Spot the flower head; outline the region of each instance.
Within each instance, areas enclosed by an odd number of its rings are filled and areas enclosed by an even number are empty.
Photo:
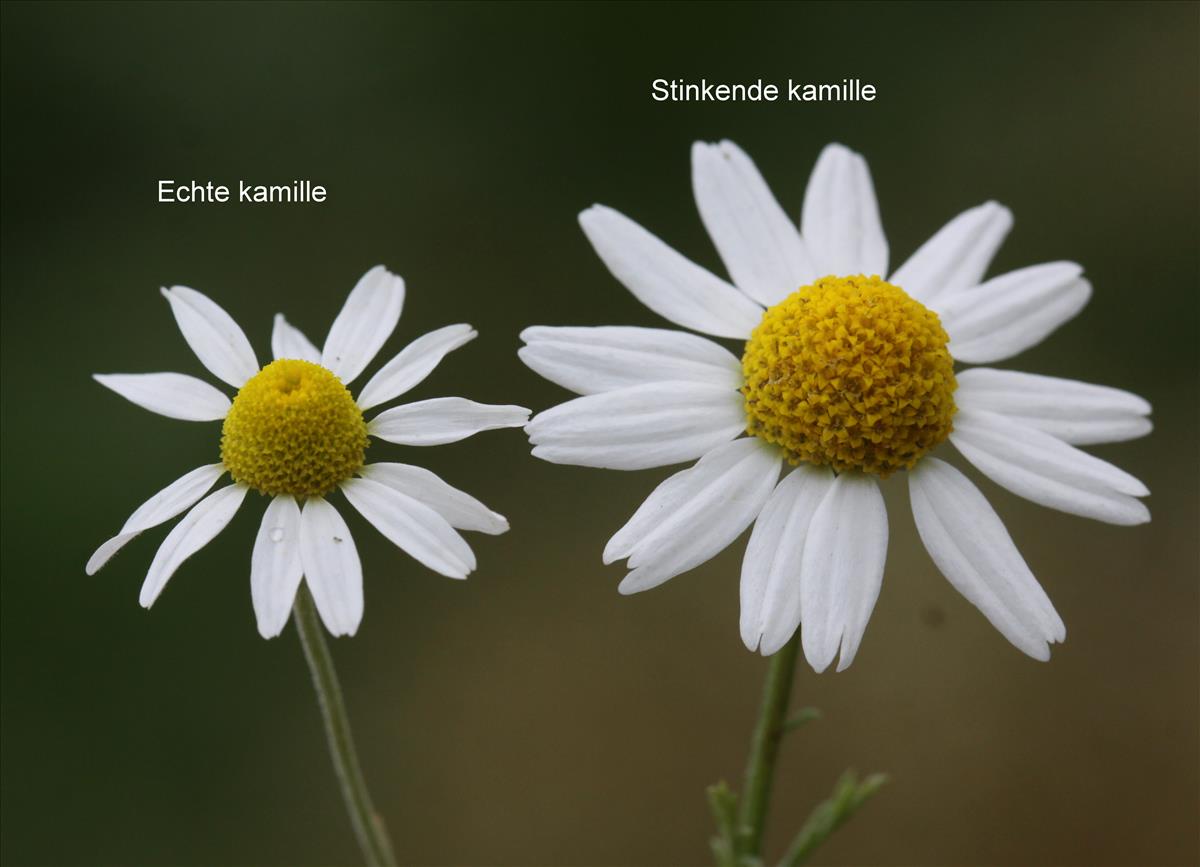
[[[953,361],[947,350],[948,338],[936,315],[901,290],[877,278],[858,276],[842,278],[826,277],[802,288],[768,310],[747,341],[742,361],[747,431],[781,447],[789,463],[809,462],[842,471],[859,470],[886,477],[898,469],[907,469],[949,435],[955,410]]]
[[[531,369],[582,396],[538,414],[527,426],[535,455],[551,462],[634,470],[699,459],[661,484],[603,549],[605,563],[626,559],[630,570],[619,587],[623,594],[649,589],[710,559],[754,523],[741,574],[741,634],[748,649],[773,654],[800,629],[805,656],[816,670],[853,661],[880,590],[889,526],[879,483],[898,472],[906,474],[917,528],[936,566],[1016,647],[1041,660],[1066,629],[991,506],[966,475],[930,453],[947,440],[994,482],[1041,505],[1119,525],[1149,521],[1140,481],[1075,446],[1132,439],[1150,432],[1149,405],[1134,394],[1096,385],[989,367],[955,372],[955,364],[1002,362],[1041,341],[1085,306],[1092,288],[1074,262],[1049,262],[983,280],[987,267],[1013,223],[1009,210],[991,201],[958,215],[888,276],[889,253],[866,161],[840,144],[825,147],[810,178],[798,227],[785,214],[749,157],[729,141],[692,147],[693,188],[700,215],[732,279],[732,284],[693,263],[620,213],[598,204],[579,215],[583,230],[610,271],[644,304],[677,325],[741,343],[741,358],[709,339],[679,331],[623,327],[526,329],[520,356]]]
[[[149,609],[179,566],[227,525],[251,489],[270,497],[251,556],[251,592],[260,633],[269,639],[282,631],[301,580],[306,580],[325,626],[335,635],[354,634],[362,618],[363,598],[361,566],[351,533],[328,497],[337,490],[392,542],[435,572],[464,579],[477,562],[458,530],[505,533],[508,521],[421,467],[396,463],[365,463],[370,437],[415,447],[453,442],[488,429],[522,426],[530,413],[522,407],[482,405],[462,398],[440,398],[394,407],[367,421],[363,412],[397,398],[424,380],[447,354],[478,335],[470,325],[451,325],[416,339],[382,367],[354,398],[347,387],[375,357],[399,321],[405,293],[404,280],[379,266],[367,272],[351,292],[320,351],[281,315],[276,315],[272,337],[273,361],[260,369],[252,347],[239,326],[223,309],[199,292],[179,286],[163,290],[187,343],[212,375],[238,390],[232,401],[221,390],[197,378],[177,373],[95,375],[100,383],[146,409],[175,419],[221,422],[220,461],[189,472],[143,504],[90,559],[85,570],[92,575],[136,535],[187,511],[159,548],[141,590],[140,603]],[[233,483],[208,493],[227,472]]]

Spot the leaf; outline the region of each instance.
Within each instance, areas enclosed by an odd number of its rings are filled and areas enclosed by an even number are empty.
[[[853,770],[847,770],[837,782],[832,796],[814,809],[798,833],[781,862],[781,867],[797,867],[805,862],[822,843],[889,780],[885,774],[874,774],[859,783]]]
[[[813,721],[820,719],[822,715],[820,709],[813,707],[805,707],[795,713],[783,724],[782,731],[785,733],[793,731],[800,728]]]
[[[717,826],[717,835],[711,838],[710,843],[717,867],[737,867],[738,863],[734,840],[734,832],[738,803],[738,798],[724,780],[707,788],[708,801]]]

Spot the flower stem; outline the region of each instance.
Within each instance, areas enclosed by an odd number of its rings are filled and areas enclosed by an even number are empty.
[[[760,858],[762,849],[765,826],[781,739],[785,731],[787,714],[801,635],[798,629],[796,635],[771,658],[765,681],[759,718],[752,737],[739,813],[739,852],[743,857]]]
[[[375,811],[359,763],[338,679],[310,592],[302,583],[297,594],[293,610],[294,619],[317,696],[334,766],[353,828],[367,863],[371,867],[390,867],[396,863],[386,828],[381,818]]]

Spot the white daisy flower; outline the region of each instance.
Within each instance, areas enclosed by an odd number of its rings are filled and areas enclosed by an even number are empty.
[[[233,399],[201,379],[178,373],[97,374],[94,379],[132,402],[161,415],[191,421],[222,421],[221,460],[192,470],[146,501],[90,559],[85,570],[92,575],[136,535],[187,511],[160,546],[141,589],[140,604],[149,609],[179,566],[225,528],[251,489],[270,497],[251,556],[251,594],[260,634],[268,639],[281,633],[302,579],[306,580],[324,624],[333,635],[354,635],[363,615],[362,571],[354,540],[329,495],[339,488],[351,505],[392,542],[431,570],[453,578],[465,578],[476,566],[475,556],[458,530],[500,534],[509,528],[505,518],[424,468],[398,463],[364,463],[370,436],[404,445],[425,446],[455,442],[485,430],[524,425],[530,414],[524,407],[479,404],[459,397],[439,398],[397,406],[365,421],[364,412],[399,397],[425,379],[448,353],[478,336],[469,324],[450,325],[416,339],[382,367],[353,398],[346,387],[366,368],[397,326],[405,295],[404,280],[379,265],[366,273],[352,290],[320,350],[280,314],[275,317],[272,339],[273,361],[261,368],[246,336],[229,314],[205,295],[180,285],[162,291],[188,344],[211,374],[238,391]],[[233,483],[207,493],[228,472]]]
[[[806,659],[821,672],[839,655],[838,671],[852,663],[880,590],[889,525],[878,481],[905,469],[918,532],[939,570],[1017,648],[1038,659],[1049,659],[1049,644],[1065,639],[1064,624],[980,491],[960,471],[929,454],[946,439],[995,483],[1041,505],[1119,525],[1149,521],[1143,483],[1075,446],[1139,438],[1151,430],[1149,403],[1133,394],[1097,385],[989,367],[954,373],[954,364],[1001,362],[1036,344],[1081,310],[1092,292],[1079,264],[1045,263],[984,280],[985,270],[1013,223],[1009,210],[991,201],[966,211],[948,223],[887,278],[889,253],[867,164],[861,156],[836,143],[824,149],[810,178],[798,228],[778,204],[751,159],[731,141],[692,148],[693,187],[701,218],[732,279],[732,284],[700,267],[616,210],[597,205],[579,215],[583,230],[610,272],[644,304],[680,327],[745,342],[741,360],[713,340],[680,331],[629,327],[532,327],[523,332],[522,361],[542,376],[583,396],[538,414],[527,427],[534,455],[550,462],[629,470],[700,460],[661,483],[603,550],[605,564],[625,558],[630,570],[618,588],[625,595],[649,589],[712,558],[754,523],[741,574],[741,635],[747,647],[769,656],[787,644],[799,626]]]

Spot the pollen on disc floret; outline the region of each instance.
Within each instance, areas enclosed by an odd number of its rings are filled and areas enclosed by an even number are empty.
[[[947,349],[948,338],[936,314],[898,288],[875,276],[823,277],[768,309],[748,340],[742,360],[747,431],[783,448],[790,463],[808,462],[831,466],[835,471],[860,470],[886,477],[898,469],[906,469],[950,435],[955,410],[953,361]]]
[[[368,439],[366,424],[351,394],[332,372],[317,364],[293,358],[273,361],[243,385],[223,422],[221,446],[222,461],[234,480],[269,495],[317,496],[329,493],[363,466]]]

